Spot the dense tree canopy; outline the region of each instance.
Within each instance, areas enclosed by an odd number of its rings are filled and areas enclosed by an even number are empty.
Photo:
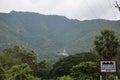
[[[74,65],[78,65],[80,62],[93,61],[95,62],[98,58],[96,58],[98,57],[93,54],[88,52],[82,52],[84,53],[74,54],[76,55],[71,55],[62,59],[61,59],[53,65],[53,69],[51,70],[50,75],[52,77],[60,77],[65,75],[69,75],[70,74],[70,70]]]
[[[0,62],[5,68],[9,68],[16,64],[20,64],[25,63],[30,64],[28,65],[32,68],[34,68],[34,67],[37,62],[36,53],[35,55],[34,51],[30,51],[23,49],[25,48],[21,48],[18,46],[13,46],[15,47],[10,47],[3,50],[2,54],[0,54]]]
[[[0,55],[0,64],[2,64],[2,66],[0,66],[0,80],[5,80],[3,79],[12,80],[37,80],[32,76],[39,77],[39,79],[46,80],[54,79],[61,80],[75,80],[81,79],[98,80],[98,69],[97,60],[99,59],[97,55],[92,52],[84,52],[73,55],[68,56],[60,59],[56,62],[54,61],[48,61],[44,60],[39,62],[37,62],[37,58],[35,53],[32,51],[27,50],[18,46],[13,46],[15,47],[10,47],[3,50]],[[95,46],[95,49],[102,59],[111,59],[115,57],[119,51],[120,49],[120,42],[115,33],[113,30],[103,30],[102,32],[101,30],[101,35],[98,35],[95,40],[94,42]],[[53,64],[54,62],[54,66]]]
[[[59,80],[75,80],[70,76],[64,76],[59,78],[57,79]]]
[[[5,78],[5,70],[3,69],[1,63],[0,65],[0,80],[5,80],[6,76]]]
[[[31,70],[31,69],[28,64],[22,64],[20,65],[14,65],[8,72],[8,73],[10,76],[9,75],[8,80],[35,80],[35,78],[30,74]]]
[[[44,60],[42,61],[41,61],[38,63],[36,73],[37,77],[40,77],[42,79],[48,79],[49,77],[48,78],[49,74],[50,69],[51,70],[53,64],[52,60],[51,62]]]
[[[99,70],[96,62],[92,62],[88,61],[90,62],[81,62],[81,63],[77,65],[72,67],[71,72],[71,76],[74,77],[75,80],[81,80],[79,79],[87,80],[85,79],[94,80],[98,80],[98,75],[99,77],[98,73],[99,71],[97,70]]]

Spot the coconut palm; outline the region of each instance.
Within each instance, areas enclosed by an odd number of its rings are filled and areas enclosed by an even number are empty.
[[[101,59],[111,59],[115,58],[119,51],[120,44],[120,40],[119,39],[116,35],[114,30],[104,29],[106,30],[101,30],[101,35],[96,36],[96,38],[94,42],[95,47],[94,47],[97,52],[99,55]]]

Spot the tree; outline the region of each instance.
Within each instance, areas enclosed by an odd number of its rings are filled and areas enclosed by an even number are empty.
[[[30,74],[31,70],[31,69],[28,64],[22,64],[20,65],[15,65],[8,71],[9,79],[7,80],[35,80],[35,78]]]
[[[116,36],[115,31],[107,29],[103,30],[101,30],[101,35],[96,36],[95,41],[94,39],[94,43],[95,47],[94,47],[97,52],[99,55],[101,59],[111,59],[115,58],[119,51],[120,43],[120,41],[118,37]]]
[[[6,76],[5,78],[5,71],[2,67],[0,63],[0,80],[5,80]]]
[[[117,1],[115,1],[115,5],[114,5],[117,9],[118,7],[119,12],[120,10],[120,6]]]
[[[98,72],[98,67],[96,62],[92,62],[88,61],[90,62],[81,62],[81,63],[77,65],[72,67],[71,72],[71,76],[76,80],[87,80],[85,79],[90,80],[98,80],[99,77]]]
[[[23,64],[27,63],[30,67],[32,70],[32,74],[34,74],[35,76],[35,72],[37,69],[36,70],[37,66],[37,58],[35,53],[34,52],[34,51],[29,50],[31,51],[24,49],[26,48],[24,48],[17,46],[12,46],[14,47],[10,47],[3,50],[3,51],[0,55],[0,62],[3,66],[5,69],[10,69],[12,66],[17,65]]]
[[[69,76],[64,76],[59,78],[58,80],[74,80],[72,77],[68,75]]]
[[[84,53],[74,54],[76,55],[71,55],[62,59],[61,59],[53,65],[53,68],[50,72],[50,76],[54,78],[59,77],[61,77],[65,75],[69,75],[71,71],[69,70],[75,65],[77,65],[81,62],[85,62],[90,61],[96,62],[98,58],[97,57],[97,56],[91,53],[87,52],[82,52]]]
[[[15,65],[18,64],[16,65],[24,63],[30,64],[29,65],[33,70],[36,66],[37,62],[37,58],[35,53],[33,52],[35,51],[31,51],[25,50],[25,49],[18,46],[12,46],[14,47],[10,47],[3,50],[3,53],[0,54],[0,59],[1,65],[2,63],[4,67],[9,69],[10,68],[14,65]]]
[[[41,78],[42,79],[48,79],[49,78],[48,74],[49,76],[49,71],[51,70],[52,66],[51,64],[53,63],[49,64],[50,63],[45,60],[44,60],[40,62],[39,62],[37,66],[36,75],[36,76]]]

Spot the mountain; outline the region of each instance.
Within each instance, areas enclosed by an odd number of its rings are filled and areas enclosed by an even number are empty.
[[[0,49],[1,51],[8,46],[14,45],[18,45],[22,46],[26,48],[35,50],[39,59],[54,59],[58,57],[58,53],[56,52],[60,52],[66,49],[67,53],[72,54],[78,53],[79,52],[88,51],[93,48],[93,41],[95,37],[95,36],[99,34],[99,30],[106,28],[111,28],[117,31],[119,36],[120,36],[120,32],[119,31],[120,29],[119,24],[120,26],[120,21],[112,21],[99,19],[93,20],[89,20],[81,21],[77,20],[69,19],[63,16],[53,15],[45,15],[36,13],[28,12],[20,12],[12,11],[9,13],[0,13]]]

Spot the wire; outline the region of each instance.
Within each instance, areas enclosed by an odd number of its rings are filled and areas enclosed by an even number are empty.
[[[117,20],[117,15],[112,6],[112,2],[109,0],[105,0],[105,4],[106,2],[109,8],[110,6],[111,11],[112,9],[112,14],[115,20],[116,18]],[[98,17],[94,11],[89,5],[87,1],[88,0],[84,0],[86,4],[93,16],[97,19],[98,19]],[[104,8],[102,6],[98,6],[99,8],[99,10],[100,8],[104,14],[104,12]],[[105,15],[105,14],[102,15],[106,16]],[[114,6],[114,5],[113,4],[113,6]],[[118,7],[118,6],[117,5],[117,7]]]
[[[117,18],[115,11],[114,12],[112,5],[111,7],[112,4],[110,0],[107,0],[110,7],[112,11],[113,15],[115,18],[116,20]]]
[[[101,10],[102,14],[102,16],[106,17],[106,15],[102,13],[106,13],[105,12],[103,6],[100,6],[103,4],[98,3],[100,4],[96,7],[99,7],[99,10]],[[97,1],[98,0],[96,0],[96,1]]]
[[[88,8],[96,19],[98,18],[92,9],[89,5],[87,1],[88,0],[84,0]]]
[[[91,7],[89,5],[87,1],[88,0],[84,0],[86,3],[88,8],[96,19],[98,19],[97,15],[95,13]],[[100,22],[99,20],[98,23],[99,27],[102,27],[103,26]]]

